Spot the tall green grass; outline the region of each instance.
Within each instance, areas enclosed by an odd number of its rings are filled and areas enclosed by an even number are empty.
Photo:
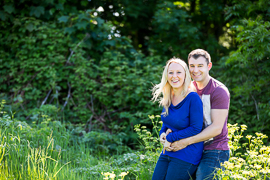
[[[101,173],[114,172],[116,178],[121,179],[124,172],[129,172],[124,179],[150,179],[156,159],[153,157],[153,152],[149,153],[144,151],[144,146],[142,146],[141,151],[133,151],[129,148],[122,145],[111,140],[109,146],[113,146],[117,150],[113,151],[106,145],[106,138],[111,139],[115,137],[107,134],[95,133],[86,133],[82,136],[76,135],[74,128],[66,128],[72,125],[53,120],[48,116],[40,114],[31,125],[17,120],[7,113],[2,111],[4,100],[0,108],[1,113],[0,118],[0,179],[55,179],[64,180],[91,179],[96,180],[105,178]],[[98,141],[92,141],[94,135]]]
[[[149,116],[154,128],[149,130],[146,126],[136,125],[134,130],[138,133],[139,146],[136,151],[129,148],[123,145],[118,136],[94,131],[88,133],[84,132],[79,136],[74,125],[54,120],[47,115],[39,114],[31,125],[14,119],[12,115],[2,111],[4,101],[0,103],[0,180],[4,179],[49,180],[100,180],[107,179],[146,180],[151,179],[156,162],[162,149],[161,145],[158,138],[158,133],[161,126],[160,116]],[[225,170],[219,170],[216,176],[220,179],[261,179],[265,180],[270,179],[270,170],[269,166],[270,162],[270,147],[265,145],[266,139],[265,135],[258,133],[254,136],[250,135],[246,137],[248,141],[244,144],[241,138],[243,137],[242,133],[246,128],[245,124],[241,126],[241,132],[239,125],[229,125],[229,144],[232,152],[230,160],[224,164]]]

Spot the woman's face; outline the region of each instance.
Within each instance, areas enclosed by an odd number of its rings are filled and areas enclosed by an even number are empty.
[[[172,88],[176,89],[177,88],[182,88],[183,84],[184,84],[185,76],[185,71],[184,69],[180,64],[176,63],[171,63],[168,68],[168,80],[169,84],[173,87]]]

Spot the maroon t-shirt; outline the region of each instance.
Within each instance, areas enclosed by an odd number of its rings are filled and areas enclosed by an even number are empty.
[[[196,82],[194,80],[193,83],[197,90],[197,92],[201,98],[203,103],[204,121],[204,129],[212,123],[211,116],[211,109],[229,109],[230,99],[230,94],[226,86],[220,82],[215,79],[211,77],[209,82],[206,87],[200,90],[197,86]],[[204,150],[229,150],[228,142],[229,140],[227,136],[228,136],[228,132],[227,123],[228,116],[227,115],[221,134],[204,142]]]

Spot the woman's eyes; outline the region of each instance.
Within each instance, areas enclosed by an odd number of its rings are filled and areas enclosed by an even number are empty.
[[[169,74],[173,74],[173,72],[169,72]],[[177,72],[179,74],[182,72]]]

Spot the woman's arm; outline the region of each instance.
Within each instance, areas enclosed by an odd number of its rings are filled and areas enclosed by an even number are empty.
[[[159,133],[159,137],[162,133],[166,133],[166,132],[168,128],[168,127],[165,126],[163,122],[161,129]]]
[[[194,96],[193,96],[190,102],[189,111],[190,119],[190,123],[188,127],[184,129],[177,131],[169,133],[166,137],[166,140],[170,142],[178,141],[178,140],[192,136],[193,136],[201,132],[203,124],[203,106],[201,100],[198,95]]]

